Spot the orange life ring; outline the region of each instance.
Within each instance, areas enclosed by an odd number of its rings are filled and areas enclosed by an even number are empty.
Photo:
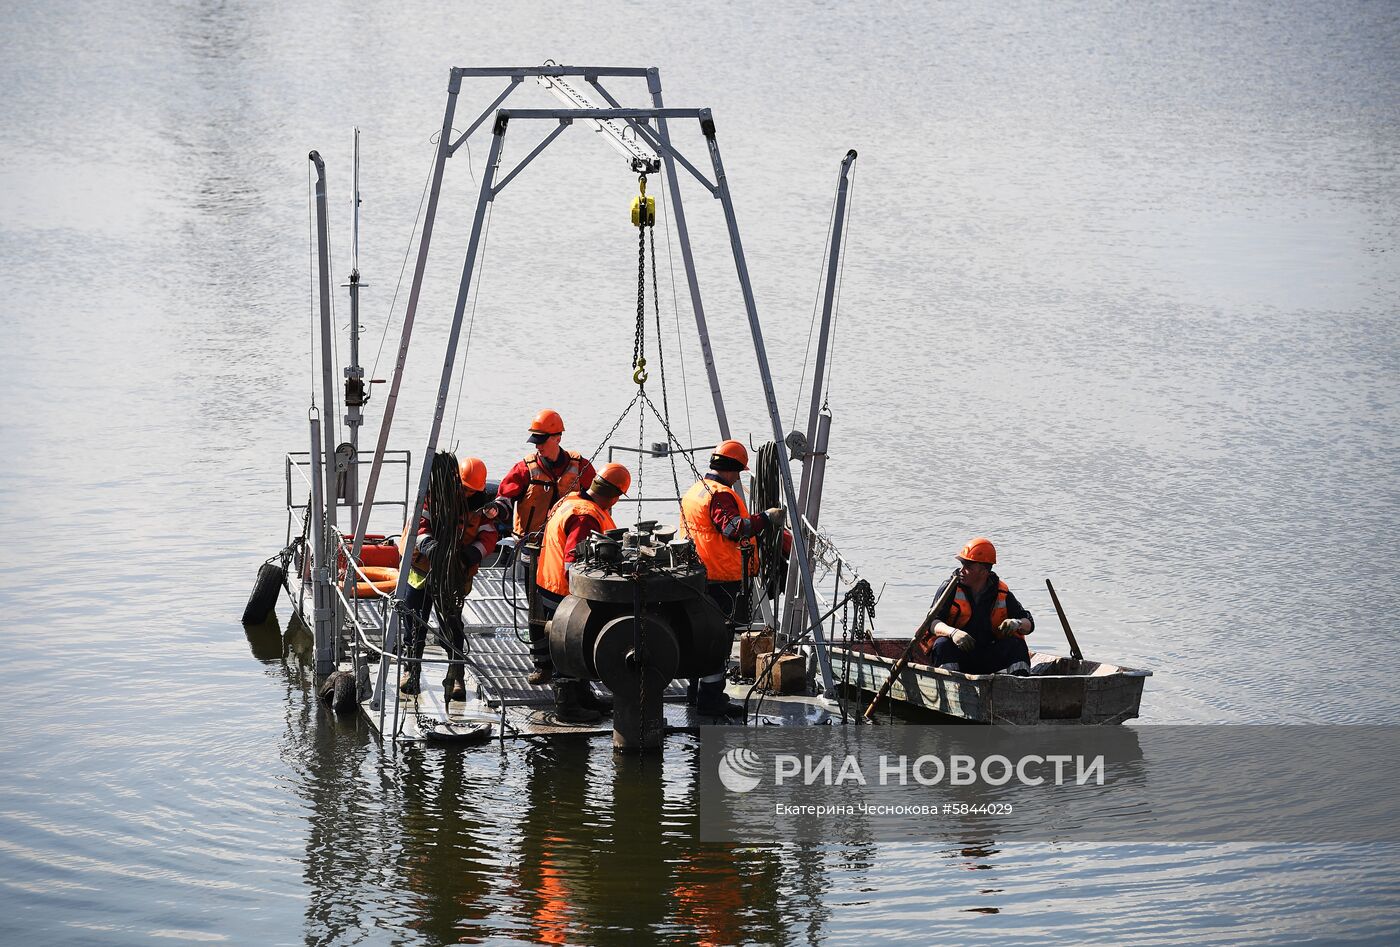
[[[371,598],[380,595],[392,594],[397,586],[399,572],[398,568],[393,568],[374,566],[364,566],[360,571],[367,581],[358,581],[355,587],[354,594],[355,598]]]

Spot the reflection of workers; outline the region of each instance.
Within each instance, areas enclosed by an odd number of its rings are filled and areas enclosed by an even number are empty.
[[[956,592],[932,627],[934,642],[928,652],[931,664],[944,669],[972,674],[987,674],[1003,671],[1014,674],[1029,674],[1029,653],[1024,637],[1034,629],[1033,619],[992,569],[996,561],[995,547],[988,539],[979,537],[969,541],[957,555],[961,565]],[[939,589],[934,598],[942,594],[949,578]]]
[[[587,490],[566,496],[556,504],[545,524],[538,563],[536,597],[547,620],[552,617],[569,590],[567,566],[574,561],[580,543],[589,536],[616,528],[610,511],[631,484],[630,472],[622,464],[610,463],[604,466]],[[552,679],[557,717],[566,722],[586,723],[595,721],[613,708],[611,702],[596,695],[588,682],[554,675]]]
[[[430,577],[432,559],[440,543],[454,541],[465,575],[465,592],[470,592],[472,581],[484,557],[493,552],[505,528],[500,507],[485,502],[489,495],[486,491],[487,468],[482,460],[469,456],[459,463],[459,480],[462,491],[462,516],[453,538],[449,528],[432,522],[426,497],[418,521],[416,546],[409,578],[408,609],[419,619],[407,621],[405,656],[411,661],[400,677],[400,691],[410,695],[419,693],[421,685],[421,657],[424,649],[427,621],[434,603]],[[461,613],[448,614],[444,603],[439,603],[440,634],[448,648],[450,662],[443,682],[449,701],[465,699],[463,651],[464,647],[464,630]]]
[[[536,451],[514,465],[502,480],[498,489],[498,504],[515,503],[514,530],[522,546],[533,539],[544,526],[549,512],[560,498],[589,487],[595,475],[592,463],[580,454],[562,449],[561,441],[564,425],[559,413],[545,408],[537,414],[529,428],[529,442],[536,446]],[[533,669],[528,679],[531,684],[544,684],[550,680],[552,669],[544,627],[545,616],[537,599],[533,599],[529,624],[530,646]],[[531,555],[522,548],[521,556]]]
[[[710,460],[710,471],[685,493],[681,502],[681,524],[684,535],[695,543],[696,552],[706,569],[708,594],[721,610],[731,628],[731,642],[735,622],[747,622],[747,616],[736,615],[747,582],[759,572],[758,552],[754,537],[770,525],[781,529],[785,518],[784,511],[778,506],[750,516],[744,500],[734,488],[744,470],[748,470],[748,452],[740,441],[726,440],[717,446]],[[742,708],[730,701],[724,690],[724,662],[719,667],[703,672],[696,689],[696,710],[705,715],[728,716],[742,714]]]

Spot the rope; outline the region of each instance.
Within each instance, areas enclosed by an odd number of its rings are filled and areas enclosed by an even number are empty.
[[[432,161],[430,160],[413,226],[411,229],[397,282],[390,304],[384,327],[373,365],[367,377],[372,379],[376,372],[387,337],[388,330],[393,320],[393,314],[400,291],[408,260],[413,248],[414,236],[417,232],[432,177],[436,154],[434,150]],[[367,405],[369,402],[369,392],[372,386],[367,383],[365,395]],[[435,143],[440,136],[440,131],[434,136],[430,136],[429,141]]]
[[[833,312],[830,341],[828,348],[828,367],[826,375],[826,390],[823,396],[823,408],[827,407],[834,373],[836,330],[839,319],[841,293],[844,281],[844,270],[848,254],[842,253],[838,273],[835,297],[833,304]],[[850,177],[848,196],[848,204],[845,222],[845,233],[848,235],[854,208],[855,176],[852,170]]]
[[[489,237],[489,232],[494,202],[488,204],[485,224],[481,240],[477,263],[472,305],[467,331],[467,335],[461,355],[457,385],[458,389],[451,428],[448,440],[454,443],[454,451],[457,447],[454,440],[465,378],[465,366],[471,343],[477,306],[479,299]]]
[[[665,366],[663,341],[657,284],[654,237],[654,228],[648,228],[652,230],[650,245],[652,280],[652,291],[656,328],[656,340],[661,386],[663,415],[662,422],[664,428],[669,432],[670,428],[668,389]],[[677,497],[681,496],[681,491],[676,466],[674,453],[667,450]]]
[[[833,192],[828,217],[828,225],[822,247],[816,290],[809,325],[809,332],[804,353],[804,359],[798,387],[798,396],[794,401],[792,428],[796,429],[799,409],[803,401],[801,393],[805,384],[805,377],[810,359],[812,341],[817,322],[817,315],[822,293],[823,276],[826,272],[831,233],[834,223],[836,203],[839,190],[839,183],[837,190]]]
[[[682,392],[684,401],[689,443],[694,443],[690,404],[688,398],[688,380],[685,367],[684,352],[679,317],[679,309],[674,268],[674,263],[671,245],[670,220],[668,212],[668,205],[663,192],[662,211],[666,229],[666,245],[672,292],[677,344],[682,376]]]
[[[855,604],[857,611],[857,634],[863,633],[867,617],[873,622],[875,597],[869,583],[862,579],[857,581],[842,598],[822,615],[804,627],[801,633],[774,654],[797,653],[797,649],[816,626],[823,623],[838,610],[843,609],[849,604]],[[745,721],[756,719],[760,711],[763,697],[769,690],[768,685],[777,662],[776,657],[769,664],[763,676],[757,677],[745,696]],[[847,712],[841,696],[833,695],[841,712],[843,724],[847,719]],[[748,710],[749,699],[757,690],[759,697],[752,714]]]

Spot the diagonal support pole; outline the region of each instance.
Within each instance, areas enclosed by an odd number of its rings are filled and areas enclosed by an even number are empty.
[[[741,243],[734,207],[715,137],[715,127],[709,109],[701,109],[700,121],[713,165],[759,369],[774,440],[779,447],[777,453],[786,506],[790,510],[799,510],[788,454],[782,447],[784,436],[771,373],[749,274]],[[801,572],[802,586],[808,616],[820,616],[821,612],[816,599],[806,541],[799,523],[794,523],[792,553]],[[816,622],[811,626],[825,697],[828,701],[836,698],[830,663],[830,656],[821,622]]]
[[[432,466],[441,432],[471,281],[479,250],[485,213],[490,200],[507,122],[503,118],[497,118],[473,222],[442,370],[431,430],[423,458],[415,501],[408,511],[410,527],[407,531],[394,598],[396,602],[406,601],[409,588],[408,579],[417,539],[416,525],[428,490]],[[391,653],[396,649],[401,615],[397,606],[392,612],[384,640],[383,652]],[[383,700],[388,660],[381,660],[372,707],[377,709]]]
[[[371,515],[402,382],[422,287],[444,174],[445,163],[451,152],[449,142],[460,83],[458,75],[454,72],[449,82],[448,99],[438,143],[429,195],[412,282],[403,320],[400,344],[380,427],[379,435],[362,503],[363,512],[354,532],[352,556],[358,561]],[[407,514],[417,516],[417,510],[408,510]]]

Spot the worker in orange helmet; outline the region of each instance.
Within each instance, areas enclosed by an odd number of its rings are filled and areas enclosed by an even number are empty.
[[[514,533],[523,539],[543,529],[549,511],[561,497],[589,487],[596,473],[591,462],[580,454],[562,448],[561,441],[565,428],[560,414],[552,409],[542,409],[530,424],[527,441],[535,447],[533,452],[515,464],[501,480],[497,495],[499,499],[514,503]]]
[[[991,541],[982,536],[968,541],[957,555],[960,565],[957,590],[941,614],[936,616],[931,629],[933,636],[931,647],[924,648],[928,663],[947,670],[973,674],[1008,673],[1022,675],[1029,674],[1029,650],[1023,637],[1034,630],[1034,619],[991,568],[996,562],[996,551]],[[935,601],[942,593],[950,578],[937,590]]]
[[[747,616],[735,615],[747,582],[751,582],[759,570],[757,547],[752,539],[767,528],[781,529],[785,520],[785,511],[778,506],[750,516],[742,497],[734,488],[744,470],[748,470],[748,453],[741,441],[727,440],[719,444],[710,458],[709,470],[681,499],[681,529],[684,536],[694,542],[697,554],[706,569],[708,594],[725,616],[732,634],[736,623],[747,623]],[[724,665],[704,671],[691,685],[698,713],[713,716],[739,716],[743,707],[730,701],[724,690]]]
[[[421,687],[421,659],[425,643],[425,629],[434,604],[429,578],[433,561],[450,550],[440,548],[443,542],[455,542],[455,551],[465,565],[466,591],[470,591],[472,581],[483,559],[494,551],[501,536],[510,532],[499,508],[492,504],[485,463],[477,457],[467,457],[458,464],[458,480],[462,493],[462,517],[455,529],[432,523],[427,496],[418,519],[415,551],[408,578],[409,588],[406,606],[419,619],[406,621],[403,654],[408,663],[400,677],[399,690],[408,695],[419,694]],[[465,667],[461,660],[464,649],[464,629],[461,614],[447,614],[439,602],[439,634],[448,651],[450,662],[443,682],[447,700],[465,700]],[[400,542],[400,549],[405,548],[408,528],[406,524]]]
[[[551,511],[544,528],[536,576],[536,596],[546,620],[552,618],[559,605],[569,593],[568,565],[574,561],[579,544],[591,535],[616,528],[610,511],[631,486],[630,472],[620,463],[607,463],[586,491],[579,491],[560,500]],[[611,700],[596,694],[588,682],[554,675],[552,661],[549,667],[555,699],[556,715],[562,721],[573,723],[592,723],[613,709]]]
[[[544,408],[536,414],[529,428],[528,440],[535,448],[534,452],[515,464],[500,482],[496,501],[507,514],[514,503],[514,530],[519,542],[518,553],[527,575],[532,573],[537,550],[538,534],[544,527],[549,511],[564,496],[589,488],[596,474],[591,462],[577,453],[562,448],[561,441],[565,428],[559,412]],[[543,684],[549,681],[552,669],[544,627],[546,619],[531,582],[529,624],[530,649],[533,668],[528,678],[531,684]]]

